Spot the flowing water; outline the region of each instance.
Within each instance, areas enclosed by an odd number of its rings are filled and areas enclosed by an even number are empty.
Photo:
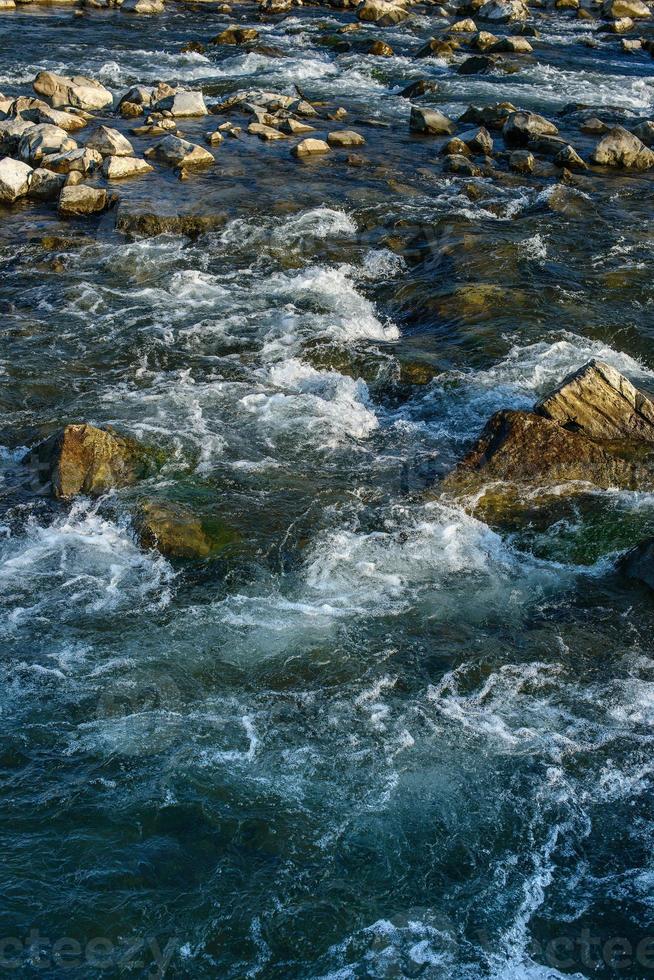
[[[225,213],[222,227],[193,241],[169,235],[131,241],[114,230],[114,216],[64,225],[50,206],[17,205],[2,216],[0,296],[2,431],[0,540],[2,937],[3,975],[354,980],[358,978],[524,978],[648,976],[654,972],[654,649],[654,606],[647,591],[616,572],[616,556],[654,531],[654,494],[599,491],[550,519],[499,532],[432,492],[496,409],[527,406],[590,356],[600,356],[646,387],[654,385],[651,177],[594,175],[574,188],[539,178],[469,179],[442,175],[432,141],[409,136],[403,87],[420,76],[438,80],[441,90],[425,102],[457,115],[469,104],[505,100],[552,115],[584,152],[592,145],[561,110],[580,102],[628,120],[647,116],[654,94],[652,57],[581,45],[590,27],[553,13],[517,74],[461,77],[439,60],[415,61],[410,55],[430,32],[430,16],[419,15],[412,26],[368,31],[394,45],[393,59],[335,52],[318,41],[353,17],[313,7],[262,26],[248,6],[236,10],[279,55],[216,47],[203,54],[179,52],[185,40],[212,37],[228,20],[215,14],[172,6],[162,17],[130,19],[116,10],[75,17],[66,7],[1,15],[0,89],[23,95],[38,68],[92,75],[120,94],[129,84],[176,80],[215,95],[255,86],[346,106],[351,127],[365,133],[367,166],[348,166],[343,155],[298,165],[285,145],[225,139],[213,169],[181,183],[171,174],[120,184],[121,209]],[[168,461],[147,492],[184,501],[235,529],[235,544],[214,561],[176,564],[139,547],[129,517],[133,489],[66,505],[14,493],[11,477],[26,449],[67,421],[114,426],[168,452]],[[192,139],[207,130],[206,119],[180,126]]]

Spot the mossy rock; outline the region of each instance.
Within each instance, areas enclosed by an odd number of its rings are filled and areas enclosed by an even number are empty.
[[[216,556],[240,541],[238,533],[215,517],[200,518],[184,505],[175,502],[155,501],[141,501],[135,515],[134,522],[141,545],[146,548],[155,548],[162,554],[173,559],[206,559]]]

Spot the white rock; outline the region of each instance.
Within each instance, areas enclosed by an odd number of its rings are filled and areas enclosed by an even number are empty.
[[[137,157],[117,156],[107,156],[104,161],[103,166],[103,172],[106,177],[111,180],[128,178],[142,175],[153,171],[154,168],[145,160]]]
[[[157,144],[146,151],[145,156],[152,159],[156,159],[173,166],[183,166],[188,167],[212,165],[215,161],[213,155],[202,147],[176,136],[170,135],[165,137]]]
[[[128,139],[115,129],[102,125],[92,134],[86,145],[88,149],[92,149],[98,152],[103,156],[123,156],[130,157],[134,155],[134,150],[132,145]]]
[[[125,0],[120,9],[125,12],[145,15],[160,14],[164,12],[164,4],[159,0]]]
[[[388,0],[365,0],[357,9],[357,16],[360,21],[377,23],[381,26],[389,26],[397,24],[405,20],[408,16],[406,9],[399,3],[388,2]]]
[[[528,9],[523,0],[489,0],[478,10],[478,16],[483,19],[498,23],[512,23],[526,20],[528,16]]]
[[[21,112],[22,118],[33,121],[36,124],[44,123],[54,125],[68,133],[75,132],[85,127],[88,123],[87,119],[73,112],[67,112],[45,105],[34,107]]]
[[[35,163],[40,162],[45,155],[69,151],[77,148],[78,144],[66,131],[57,126],[46,123],[32,125],[21,138],[18,148],[18,152],[21,159]]]
[[[296,145],[291,152],[295,156],[300,157],[312,155],[318,155],[330,152],[330,147],[326,141],[314,138],[306,138]]]
[[[69,105],[76,108],[91,110],[105,108],[113,103],[113,97],[110,91],[98,82],[85,76],[64,76],[46,71],[40,71],[33,82],[33,88],[37,93],[49,99],[54,108]]]
[[[7,157],[0,160],[0,201],[9,203],[27,194],[29,187],[29,179],[33,169],[26,164]]]
[[[43,167],[60,174],[68,174],[72,172],[77,172],[88,175],[102,165],[102,157],[97,151],[87,148],[79,148],[71,151],[48,155],[42,158]]]
[[[205,116],[208,111],[202,93],[193,91],[181,90],[158,101],[155,106],[157,111],[169,111],[174,118],[194,117]]]

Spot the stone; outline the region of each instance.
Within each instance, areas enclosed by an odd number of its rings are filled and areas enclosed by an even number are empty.
[[[106,190],[85,185],[67,185],[62,189],[59,199],[58,207],[59,213],[62,217],[75,217],[100,213],[108,207],[108,196]]]
[[[32,171],[30,178],[28,195],[31,199],[40,200],[53,200],[58,197],[65,182],[65,175],[55,173],[50,170],[43,168],[37,168]]]
[[[633,20],[640,19],[647,19],[652,16],[651,11],[647,5],[641,0],[605,0],[602,6],[602,13],[605,18],[618,19],[627,17]]]
[[[280,123],[279,128],[284,133],[292,135],[300,135],[315,131],[314,127],[302,121],[291,118],[289,118]]]
[[[478,11],[478,16],[483,19],[498,23],[512,23],[524,21],[527,19],[529,13],[527,5],[521,0],[490,0],[482,5]]]
[[[644,170],[650,169],[654,164],[654,152],[650,149],[635,135],[622,127],[618,126],[610,130],[597,144],[591,158],[593,163],[603,166]]]
[[[203,559],[217,554],[239,539],[231,529],[215,522],[200,520],[190,509],[180,504],[167,501],[145,501],[140,504],[134,521],[141,546],[148,548],[156,548],[161,554],[174,559]]]
[[[180,51],[182,53],[193,53],[204,54],[206,50],[205,44],[199,41],[188,41],[181,46]]]
[[[413,106],[411,110],[409,125],[410,130],[414,132],[432,135],[448,135],[452,134],[455,128],[454,122],[438,110],[432,109],[425,109]]]
[[[457,137],[453,137],[444,145],[441,152],[445,155],[470,155],[470,149],[463,141],[463,140]]]
[[[148,159],[155,159],[172,166],[198,167],[212,166],[215,162],[213,155],[202,147],[176,136],[168,135],[153,147],[146,150],[145,155]]]
[[[35,124],[29,121],[21,119],[9,119],[0,121],[0,154],[15,155],[18,151],[21,138],[28,132],[33,129]]]
[[[256,40],[259,36],[259,31],[253,28],[240,28],[236,26],[230,26],[214,37],[210,43],[220,45],[226,44],[229,45],[238,45]]]
[[[294,156],[301,157],[324,154],[330,152],[330,147],[328,143],[323,140],[312,138],[306,138],[296,145],[291,151]]]
[[[583,170],[588,169],[587,165],[583,159],[574,148],[570,144],[566,144],[554,157],[554,163],[559,166],[571,169]]]
[[[534,172],[536,162],[533,153],[525,149],[513,151],[510,155],[509,160],[510,169],[519,173],[530,174]]]
[[[533,53],[533,48],[527,38],[519,36],[506,36],[497,40],[490,48],[491,53],[509,53],[520,54]]]
[[[484,55],[473,55],[462,62],[457,69],[457,73],[461,75],[484,74],[490,73],[498,67],[497,59]]]
[[[94,150],[100,153],[102,157],[109,156],[119,156],[134,157],[134,150],[132,145],[128,139],[115,129],[102,125],[93,132],[86,145],[88,149]]]
[[[377,23],[381,26],[391,26],[403,22],[408,16],[408,11],[399,3],[388,2],[388,0],[365,0],[357,9],[357,16],[360,21]]]
[[[29,188],[29,184],[32,168],[23,162],[12,160],[9,156],[0,160],[0,203],[11,203],[19,198],[27,195]]]
[[[654,590],[654,539],[649,538],[622,556],[617,565],[617,569],[628,579],[640,581],[647,586],[650,590]]]
[[[621,17],[600,28],[603,32],[620,35],[628,32],[634,29],[635,23],[633,19],[629,17]]]
[[[78,172],[85,176],[91,174],[102,165],[102,156],[96,151],[84,147],[62,153],[46,155],[42,160],[43,167],[59,174],[69,174],[73,172]]]
[[[262,14],[275,15],[288,12],[292,7],[292,0],[260,0],[259,5],[259,9]]]
[[[475,445],[454,471],[442,483],[443,490],[460,494],[478,493],[482,487],[495,484],[491,492],[508,495],[515,486],[540,487],[556,487],[568,483],[590,484],[605,489],[615,487],[633,490],[653,485],[652,475],[642,464],[608,452],[600,445],[579,432],[571,431],[542,415],[526,411],[501,410],[491,418]]]
[[[469,131],[459,134],[459,139],[474,153],[479,153],[487,155],[491,155],[493,148],[493,140],[489,132],[484,126],[475,131]]]
[[[78,144],[64,129],[48,124],[37,124],[28,129],[21,138],[18,147],[19,157],[34,164],[40,162],[46,155],[77,149]]]
[[[624,440],[654,443],[654,402],[645,394],[641,392],[616,369],[604,362],[593,359],[578,370],[567,376],[555,390],[537,403],[535,411],[569,429],[582,432],[591,439],[609,442]]]
[[[193,214],[183,215],[162,215],[151,213],[132,213],[125,211],[121,207],[116,220],[116,231],[132,238],[142,238],[155,237],[162,234],[181,235],[193,239],[224,226],[226,219],[225,214],[215,213],[204,215]]]
[[[394,53],[392,47],[384,41],[378,40],[372,42],[368,50],[369,55],[381,57],[392,57]]]
[[[432,38],[422,45],[415,54],[415,59],[420,59],[429,57],[440,58],[446,60],[450,60],[456,50],[459,46],[458,42],[451,40],[443,40],[439,38]]]
[[[348,130],[330,132],[327,137],[327,141],[330,147],[337,148],[347,148],[364,145],[366,141],[364,137],[355,131]]]
[[[453,33],[473,33],[477,32],[477,26],[472,18],[467,18],[450,24],[449,31]]]
[[[56,499],[69,499],[81,494],[94,497],[100,496],[110,490],[129,486],[152,474],[163,461],[162,454],[142,445],[134,439],[119,434],[112,429],[99,429],[89,423],[69,425],[37,446],[24,457],[23,463],[43,488],[48,488]]]
[[[509,117],[518,111],[515,106],[508,102],[503,102],[482,107],[478,107],[471,105],[468,108],[460,117],[459,122],[485,126],[489,129],[497,130],[501,130]]]
[[[218,146],[223,142],[224,138],[223,134],[218,129],[213,131],[205,134],[205,140],[209,145],[214,146]]]
[[[438,92],[439,88],[438,84],[430,80],[421,79],[410,84],[398,94],[400,97],[408,99],[418,98],[424,95],[432,94]]]
[[[202,93],[200,92],[185,90],[178,90],[173,94],[168,96],[156,102],[155,107],[156,111],[168,111],[173,118],[184,118],[199,117],[207,115],[208,111]]]
[[[105,157],[102,169],[106,179],[112,180],[129,178],[143,175],[152,172],[154,168],[145,160],[140,158],[135,157],[115,156],[112,155]]]
[[[156,15],[164,12],[164,3],[160,0],[125,0],[121,5],[121,12],[132,13],[139,15]]]
[[[609,131],[610,127],[597,117],[592,117],[583,121],[580,125],[581,132],[592,135],[597,135],[605,133]]]
[[[647,147],[650,148],[654,147],[654,122],[648,120],[641,123],[632,129],[632,133]]]
[[[621,50],[626,53],[634,53],[642,49],[642,43],[640,39],[628,39],[622,38],[620,42]]]
[[[499,38],[495,35],[486,31],[479,31],[471,41],[471,47],[483,53],[487,51],[491,51],[499,41]]]
[[[59,110],[44,104],[39,105],[21,111],[21,117],[37,123],[44,123],[53,125],[63,130],[68,133],[76,132],[88,125],[88,119],[76,113]]]
[[[251,123],[248,127],[248,133],[252,135],[257,135],[261,139],[267,141],[273,141],[287,139],[287,134],[272,126],[256,122],[258,123]]]
[[[481,169],[465,156],[460,154],[452,154],[447,156],[443,164],[443,171],[472,177],[481,176]]]
[[[92,111],[101,109],[113,104],[113,97],[111,92],[98,82],[85,76],[63,76],[47,71],[40,71],[33,82],[33,88],[38,94],[48,98],[53,107],[68,106]]]
[[[508,116],[502,130],[505,143],[509,146],[524,146],[535,137],[552,135],[557,136],[558,128],[548,120],[536,113],[525,111],[517,111]]]

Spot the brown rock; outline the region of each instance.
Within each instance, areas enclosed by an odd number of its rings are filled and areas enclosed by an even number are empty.
[[[182,559],[199,559],[211,557],[236,540],[235,533],[221,525],[211,526],[202,521],[187,508],[181,504],[164,501],[147,501],[140,504],[134,521],[141,545],[148,548],[155,548],[167,557]]]
[[[646,147],[639,138],[622,127],[618,126],[610,130],[598,143],[592,155],[592,161],[599,165],[640,170],[646,170],[654,166],[654,152]]]

